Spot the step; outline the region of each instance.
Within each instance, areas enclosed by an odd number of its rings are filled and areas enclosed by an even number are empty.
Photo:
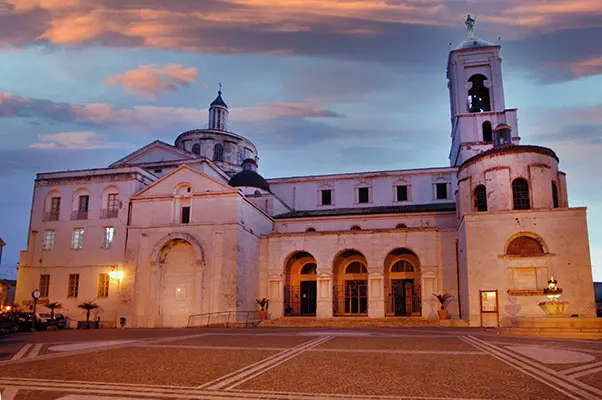
[[[450,319],[441,321],[437,320],[426,320],[421,317],[405,317],[401,318],[397,317],[385,318],[347,317],[321,318],[309,317],[284,317],[278,319],[262,321],[260,326],[267,327],[430,327],[445,326],[464,327],[468,327],[468,322],[463,320],[455,319]]]
[[[515,336],[540,337],[547,338],[570,338],[581,339],[602,340],[602,329],[596,328],[577,328],[563,327],[559,328],[543,327],[515,327],[511,328],[500,328],[497,330],[500,335]]]

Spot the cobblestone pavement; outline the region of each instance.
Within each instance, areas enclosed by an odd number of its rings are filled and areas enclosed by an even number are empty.
[[[254,328],[250,329],[144,329],[46,332],[19,334],[0,338],[0,388],[3,400],[34,400],[239,399],[537,399],[602,399],[602,343],[597,341],[501,337],[482,329],[460,328],[392,328],[370,329],[282,328]]]

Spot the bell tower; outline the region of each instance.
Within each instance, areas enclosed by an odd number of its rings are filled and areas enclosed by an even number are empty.
[[[476,19],[468,15],[466,20],[467,36],[456,48],[450,51],[448,61],[447,74],[450,97],[451,121],[451,133],[452,143],[449,157],[451,166],[459,166],[467,159],[493,146],[493,128],[501,123],[517,127],[517,109],[506,109],[504,95],[500,53],[501,46],[476,37],[474,33]],[[512,133],[512,144],[518,144],[519,139],[517,128]]]

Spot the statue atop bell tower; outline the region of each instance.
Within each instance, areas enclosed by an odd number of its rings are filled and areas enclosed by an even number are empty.
[[[517,124],[516,109],[506,109],[505,104],[501,64],[502,60],[499,55],[502,46],[474,36],[476,18],[469,14],[464,22],[467,30],[467,37],[454,49],[449,52],[447,75],[450,94],[451,128],[452,143],[450,153],[450,165],[459,166],[467,159],[493,146],[492,126],[496,126],[501,123],[510,125],[515,128],[512,132],[512,143],[519,143]]]

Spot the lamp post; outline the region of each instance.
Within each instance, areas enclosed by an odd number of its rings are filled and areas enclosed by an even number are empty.
[[[32,293],[33,303],[32,323],[32,331],[35,331],[36,315],[36,310],[37,302],[41,295],[40,291],[36,288]]]

